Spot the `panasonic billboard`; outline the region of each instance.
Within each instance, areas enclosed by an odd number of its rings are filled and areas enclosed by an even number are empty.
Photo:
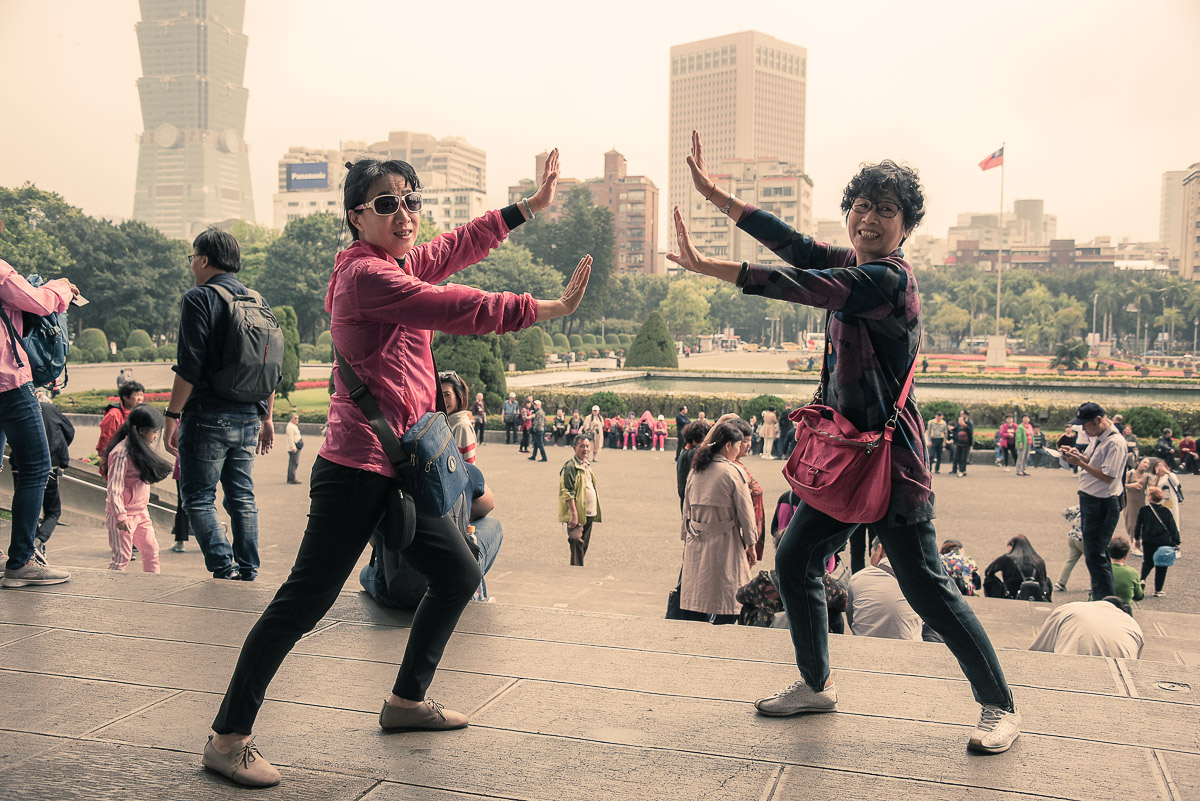
[[[328,188],[328,163],[321,163],[304,163],[287,165],[286,182],[287,190],[291,191]]]

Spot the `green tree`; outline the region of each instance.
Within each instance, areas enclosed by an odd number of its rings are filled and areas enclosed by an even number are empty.
[[[570,343],[568,337],[562,333],[556,333],[552,335],[554,351],[559,352],[564,352],[570,350]]]
[[[283,232],[267,249],[266,258],[254,289],[258,290],[272,306],[282,304],[292,306],[297,316],[300,331],[309,337],[314,337],[328,325],[328,316],[323,308],[335,255],[340,247],[340,218],[328,213],[318,213],[299,218],[288,223]]]
[[[938,307],[937,311],[928,318],[927,325],[932,331],[946,335],[950,341],[956,343],[960,341],[970,325],[970,318],[968,312],[957,305],[949,303],[944,303]]]
[[[124,342],[128,343],[128,339],[131,332],[131,327],[128,321],[122,316],[114,316],[109,319],[107,328],[111,333],[114,342],[119,343]]]
[[[1069,370],[1078,370],[1081,361],[1087,357],[1088,349],[1087,343],[1077,339],[1071,339],[1057,346],[1054,357],[1050,363],[1050,367],[1064,367]]]
[[[490,292],[528,292],[536,298],[550,299],[560,297],[565,283],[558,271],[536,260],[528,249],[520,245],[506,242],[495,249],[479,263],[463,269],[449,278],[448,282],[472,286]]]
[[[609,287],[616,263],[614,225],[612,214],[607,208],[594,206],[589,188],[577,185],[570,190],[563,205],[564,214],[558,221],[550,222],[542,215],[530,223],[520,226],[514,233],[514,240],[528,248],[536,259],[558,271],[564,283],[569,280],[580,258],[589,253],[593,256],[592,271],[587,292],[575,313],[563,319],[564,332],[569,333],[581,330],[585,323],[598,321],[607,307]]]
[[[89,361],[107,361],[109,350],[108,339],[104,331],[98,328],[88,328],[83,330],[74,343],[74,348],[86,351],[89,357]]]
[[[456,336],[439,333],[434,336],[433,350],[440,369],[454,370],[468,386],[469,401],[473,401],[475,392],[483,392],[487,408],[497,414],[507,393],[507,389],[501,350],[501,338],[496,334]]]
[[[709,298],[716,288],[707,280],[688,276],[677,279],[671,283],[661,309],[666,324],[674,337],[688,337],[709,332],[711,328],[708,318],[710,309]]]
[[[238,275],[239,280],[247,286],[252,287],[257,286],[263,268],[266,262],[267,252],[270,246],[280,235],[276,229],[263,225],[256,225],[240,219],[231,227],[230,232],[237,240],[240,248],[242,267]]]
[[[423,244],[430,241],[442,232],[440,226],[423,215],[419,221],[419,226],[417,236],[415,241],[415,245]]]
[[[520,343],[514,357],[517,371],[541,370],[545,368],[545,342],[541,327],[533,326],[525,331],[520,338]]]
[[[650,313],[629,350],[624,364],[628,367],[678,367],[678,362],[675,344],[660,313],[656,311]]]
[[[284,346],[283,373],[276,391],[286,399],[295,389],[299,374],[300,358],[300,340],[297,316],[293,308],[286,305],[280,305],[273,309],[284,337]]]

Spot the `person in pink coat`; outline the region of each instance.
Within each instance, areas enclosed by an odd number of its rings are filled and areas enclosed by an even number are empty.
[[[652,448],[659,451],[665,451],[665,447],[668,435],[668,426],[664,416],[660,414],[654,424],[653,430],[654,432],[653,437]]]
[[[172,473],[173,463],[155,452],[154,447],[163,427],[163,416],[158,410],[142,404],[131,410],[125,422],[117,431],[108,447],[107,495],[105,513],[112,556],[109,566],[111,570],[124,571],[130,562],[132,549],[135,545],[141,553],[143,572],[159,573],[159,549],[153,524],[148,511],[151,485],[168,477]]]
[[[550,301],[510,292],[488,292],[443,280],[486,257],[513,230],[553,202],[558,174],[558,150],[549,154],[538,192],[499,211],[492,211],[418,246],[422,197],[416,172],[407,162],[366,158],[349,165],[344,184],[345,223],[354,241],[335,258],[325,304],[335,349],[361,379],[398,437],[435,407],[439,386],[429,345],[435,331],[461,335],[512,332],[573,313],[581,302],[590,276],[591,256],[583,256],[561,296]],[[243,785],[269,786],[280,782],[279,772],[258,752],[251,740],[253,725],[272,679],[290,650],[330,610],[395,493],[394,470],[369,423],[335,369],[326,436],[311,472],[309,520],[290,576],[249,633],[204,750],[203,765]],[[459,617],[482,580],[479,564],[452,518],[417,515],[415,536],[404,558],[428,579],[429,586],[414,614],[395,683],[383,703],[378,723],[384,732],[465,728],[468,717],[425,697],[442,655]],[[320,749],[319,736],[310,746]]]

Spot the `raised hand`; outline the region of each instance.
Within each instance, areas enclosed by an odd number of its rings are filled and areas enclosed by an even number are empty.
[[[555,147],[547,158],[538,191],[527,200],[535,213],[547,208],[553,201],[555,195],[557,182],[559,175],[559,150]]]
[[[698,131],[693,129],[691,153],[687,158],[687,163],[690,170],[695,189],[707,198],[713,193],[714,181],[708,176],[703,156],[701,143]]]
[[[677,205],[674,210],[674,219],[677,237],[677,252],[670,252],[666,254],[666,258],[692,272],[702,273],[701,266],[703,258],[692,244],[679,207]]]
[[[588,254],[583,257],[578,264],[567,286],[559,299],[565,309],[565,316],[575,312],[582,300],[590,277],[593,258]]]

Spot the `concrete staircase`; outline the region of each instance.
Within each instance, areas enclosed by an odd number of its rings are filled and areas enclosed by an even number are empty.
[[[941,645],[833,636],[830,649],[841,700],[838,714],[784,719],[756,717],[749,702],[797,678],[786,631],[674,622],[623,615],[498,603],[469,605],[448,648],[430,695],[470,714],[473,725],[458,732],[382,736],[374,720],[405,643],[409,616],[382,609],[347,591],[313,633],[301,640],[272,685],[256,730],[262,753],[283,769],[284,784],[262,796],[333,801],[528,799],[914,799],[1186,799],[1200,797],[1200,667],[1004,650],[999,654],[1024,718],[1024,734],[1009,753],[990,757],[968,755],[964,744],[978,710],[954,660]],[[0,675],[8,700],[0,724],[0,784],[7,799],[217,799],[243,792],[199,767],[199,752],[246,633],[273,594],[272,586],[80,569],[69,584],[0,593]],[[572,577],[576,603],[628,588],[584,570]],[[1003,609],[1014,627],[1037,608],[1016,603]],[[515,599],[520,585],[514,576],[504,593]]]

